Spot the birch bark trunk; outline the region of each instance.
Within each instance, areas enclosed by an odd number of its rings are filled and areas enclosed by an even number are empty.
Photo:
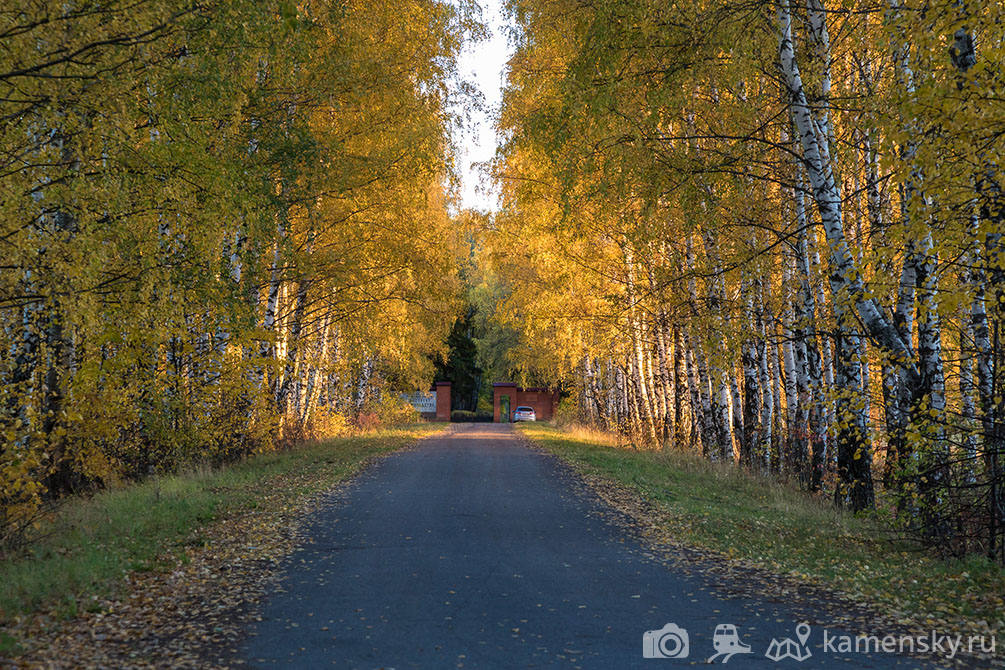
[[[831,274],[839,290],[844,289],[870,335],[899,362],[906,366],[915,381],[918,377],[918,371],[913,365],[913,351],[883,314],[873,297],[867,294],[861,272],[850,253],[842,222],[841,202],[829,158],[829,151],[821,140],[818,126],[808,103],[796,57],[792,28],[792,18],[788,0],[778,0],[777,19],[779,30],[779,54],[782,74],[791,102],[792,115],[802,150],[802,158],[825,233],[835,271]]]
[[[289,416],[299,417],[298,407],[291,405],[291,399],[295,400],[299,399],[299,395],[295,390],[296,383],[299,379],[297,372],[302,347],[301,336],[306,305],[308,288],[310,283],[308,279],[302,279],[298,282],[294,308],[289,320],[286,358],[283,378],[276,395],[276,401],[277,409],[280,415],[280,427],[284,425]]]
[[[756,283],[758,321],[759,325],[760,345],[758,353],[760,373],[760,384],[762,392],[759,441],[761,453],[755,452],[760,458],[765,471],[769,470],[772,457],[772,429],[776,389],[772,387],[772,366],[769,356],[770,343],[766,324],[772,321],[772,317],[765,304],[763,283],[759,278]],[[777,385],[777,376],[774,381]]]
[[[590,355],[583,356],[582,369],[583,367],[583,408],[585,412],[587,422],[591,425],[596,425],[595,396],[593,389],[593,374]]]
[[[320,336],[315,344],[314,360],[310,364],[306,383],[302,384],[303,392],[301,399],[298,405],[301,409],[299,421],[301,426],[306,427],[318,403],[322,385],[318,381],[326,361],[328,350],[329,333],[332,320],[331,310],[327,309],[322,320],[322,324]]]
[[[614,380],[614,387],[616,399],[617,417],[618,432],[625,433],[629,430],[628,405],[624,371],[620,364],[615,367]]]
[[[279,296],[282,282],[281,257],[281,248],[285,235],[285,226],[281,218],[277,223],[277,238],[274,244],[272,261],[270,267],[270,277],[268,285],[268,291],[262,323],[262,328],[266,333],[273,334],[273,340],[263,340],[259,347],[259,357],[263,359],[270,358],[275,358],[277,344],[275,335]],[[255,385],[260,391],[264,381],[265,369],[260,364],[256,376]]]
[[[784,258],[783,271],[783,293],[784,307],[781,318],[782,338],[782,364],[785,379],[786,417],[785,423],[787,437],[783,445],[783,453],[779,455],[778,470],[788,469],[785,461],[792,461],[789,456],[796,448],[796,444],[803,441],[806,430],[805,423],[800,421],[800,377],[804,378],[801,383],[808,388],[806,377],[806,354],[801,342],[796,341],[794,329],[794,310],[793,305],[794,295],[792,289],[793,280],[792,266],[795,258]],[[799,365],[797,369],[797,346],[799,350]]]
[[[373,367],[373,358],[368,355],[362,363],[357,381],[355,392],[355,408],[357,416],[361,413],[365,405],[369,393]]]
[[[673,407],[675,402],[674,393],[674,380],[670,365],[669,348],[666,335],[668,328],[666,315],[661,306],[657,322],[654,326],[655,331],[659,366],[660,387],[659,392],[662,397],[661,408],[661,438],[665,446],[673,443],[674,436]]]
[[[735,463],[737,446],[734,442],[734,437],[738,441],[743,439],[744,431],[742,408],[742,399],[738,386],[738,376],[735,370],[722,370],[723,376],[728,378],[729,384],[723,387],[725,394],[722,401],[726,411],[723,419],[728,428],[730,413],[732,418],[732,433],[724,436],[724,443],[722,457],[725,462]]]
[[[771,471],[776,473],[780,471],[780,465],[785,448],[786,430],[786,411],[783,405],[784,392],[783,387],[783,354],[781,349],[778,345],[779,326],[776,322],[773,334],[774,341],[769,346],[772,351],[774,409],[773,414],[774,423],[773,432],[773,446],[769,466]]]
[[[757,352],[759,345],[752,337],[746,336],[742,346],[742,363],[744,383],[743,406],[743,422],[745,429],[742,435],[740,445],[740,464],[750,468],[759,439],[758,423],[760,410],[759,401],[758,357]],[[748,323],[757,324],[757,319],[754,310],[754,303],[748,279],[744,278],[741,283],[741,291],[745,312],[745,319]]]
[[[682,332],[681,340],[684,345],[685,364],[688,377],[688,383],[691,395],[692,420],[691,425],[691,432],[692,440],[700,443],[702,455],[710,459],[713,451],[714,440],[712,436],[711,422],[708,417],[711,412],[709,399],[707,382],[703,382],[699,372],[697,353],[690,345],[690,338]]]
[[[801,425],[806,428],[796,456],[799,475],[809,484],[811,490],[819,490],[822,481],[825,444],[825,409],[821,398],[826,391],[823,385],[820,354],[817,343],[816,326],[816,305],[815,294],[812,288],[805,212],[801,179],[797,183],[796,203],[797,207],[797,221],[802,222],[797,239],[797,259],[800,284],[800,306],[795,333],[799,347],[798,353],[803,354],[802,374],[799,379],[800,393]]]
[[[685,395],[692,388],[690,384],[690,375],[686,375],[685,369],[687,364],[685,358],[687,354],[684,348],[683,337],[681,330],[675,326],[672,332],[674,371],[674,388],[675,392],[673,426],[673,431],[671,439],[673,445],[679,446],[684,436],[684,428],[683,419],[684,415]],[[694,402],[694,398],[693,394],[689,396],[692,409],[692,417],[697,406]]]
[[[607,357],[605,361],[605,378],[607,382],[607,416],[611,426],[620,431],[619,420],[619,405],[617,389],[617,375],[611,358]]]
[[[729,363],[728,356],[714,368],[716,391],[714,396],[716,429],[718,433],[718,460],[733,462],[734,436],[742,445],[743,439],[743,418],[740,397],[736,384],[736,376]],[[718,254],[715,236],[712,231],[706,229],[702,236],[712,275],[708,288],[708,300],[709,308],[714,315],[717,333],[726,333],[727,320],[724,313],[725,291],[721,274],[722,269]]]
[[[699,427],[704,455],[711,459],[718,459],[723,449],[723,443],[719,427],[722,413],[712,411],[711,383],[708,367],[702,351],[700,338],[696,338],[692,332],[687,336],[687,349],[692,355],[701,410]],[[689,273],[687,287],[693,316],[697,316],[699,303],[694,275],[695,269],[695,257],[692,237],[686,239],[686,261]]]
[[[984,461],[988,482],[988,557],[995,560],[1000,552],[1000,560],[1005,565],[1005,537],[998,538],[1005,525],[1005,475],[1001,462],[1005,447],[1005,398],[1001,389],[1000,374],[1005,365],[1005,359],[1000,348],[999,335],[1005,291],[1005,263],[1002,258],[1002,231],[1005,227],[1005,200],[999,166],[988,160],[984,151],[978,151],[981,169],[975,180],[980,216],[971,218],[971,226],[976,238],[980,218],[987,222],[990,231],[983,236],[983,260],[972,264],[973,270],[974,301],[971,310],[976,356],[978,398],[984,437]],[[967,73],[977,62],[977,42],[970,28],[970,3],[965,0],[955,3],[962,23],[955,32],[950,54],[951,60],[959,75],[957,88],[965,94],[968,87]],[[993,328],[989,326],[986,283],[990,279]]]
[[[861,271],[852,257],[843,227],[841,197],[834,175],[830,152],[829,123],[826,115],[817,120],[809,103],[797,60],[792,27],[792,16],[788,0],[779,0],[777,7],[777,20],[779,28],[779,56],[783,78],[790,98],[792,115],[802,149],[802,159],[828,244],[831,268],[829,278],[834,299],[835,320],[839,325],[850,323],[845,310],[854,309],[869,333],[917,378],[919,372],[913,366],[912,350],[887,320],[874,299],[867,293]],[[855,480],[842,482],[842,489],[854,493],[851,503],[853,509],[863,509],[872,503],[863,478],[858,476]],[[841,438],[849,441],[839,445],[839,456],[860,453],[862,442],[857,435],[842,432]],[[854,374],[847,368],[849,360],[841,360],[845,381],[853,381]],[[856,462],[840,472],[845,476],[851,476],[861,464]],[[815,12],[824,15],[822,2],[810,7],[810,23]],[[842,333],[841,338],[843,346],[852,341]],[[860,379],[856,389],[861,387]]]

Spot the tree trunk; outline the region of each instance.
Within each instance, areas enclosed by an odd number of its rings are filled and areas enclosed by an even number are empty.
[[[820,354],[817,344],[816,327],[816,300],[811,281],[807,229],[802,225],[797,240],[797,259],[800,282],[800,301],[801,312],[797,316],[796,339],[801,344],[799,354],[806,354],[803,366],[806,373],[800,376],[800,406],[802,410],[801,426],[805,426],[805,436],[797,456],[801,459],[808,456],[809,460],[800,460],[798,474],[808,483],[811,490],[819,490],[822,483],[825,447],[825,409],[822,398],[826,392],[823,384]],[[805,221],[804,204],[801,177],[797,186],[797,220]]]
[[[629,312],[628,316],[634,357],[632,379],[635,398],[635,404],[638,410],[637,415],[641,423],[642,438],[648,440],[650,445],[654,445],[658,443],[654,421],[654,414],[646,378],[646,368],[645,353],[643,349],[642,334],[636,302],[634,257],[632,248],[627,243],[623,246],[626,268],[626,283]]]
[[[851,256],[843,228],[840,196],[834,179],[826,137],[821,137],[808,102],[796,58],[792,29],[792,19],[788,0],[779,0],[777,15],[779,30],[779,52],[782,75],[791,100],[792,114],[802,149],[802,159],[826,236],[834,269],[830,276],[839,284],[831,290],[835,294],[844,289],[854,305],[859,317],[871,336],[899,362],[907,367],[913,380],[918,379],[918,372],[913,366],[913,350],[885,317],[873,298],[867,294],[861,272]]]
[[[275,358],[277,344],[275,339],[276,323],[280,290],[282,282],[282,274],[280,262],[282,241],[285,236],[285,227],[281,219],[277,225],[277,239],[274,245],[273,257],[270,269],[270,277],[268,287],[268,291],[262,323],[262,330],[273,335],[273,341],[263,340],[260,345],[259,354],[261,359]],[[264,379],[264,367],[259,367],[255,384],[256,388],[261,389]]]
[[[784,454],[780,455],[778,469],[782,471],[790,470],[790,466],[800,462],[805,463],[808,450],[804,445],[807,428],[807,421],[800,421],[802,407],[800,401],[801,387],[805,387],[805,394],[808,395],[808,378],[806,366],[806,350],[803,342],[796,340],[794,324],[792,260],[786,257],[783,266],[784,306],[781,319],[782,335],[782,363],[785,379],[786,417],[786,430],[787,438],[783,444]]]
[[[760,411],[759,400],[759,371],[757,350],[761,347],[752,337],[746,336],[742,345],[742,363],[744,383],[743,402],[743,424],[745,429],[740,437],[740,463],[745,467],[750,467],[759,441],[758,424]],[[740,283],[745,312],[745,320],[752,324],[757,323],[749,281],[745,279]]]
[[[673,444],[675,428],[674,424],[675,384],[674,376],[670,367],[669,346],[667,341],[668,325],[668,320],[665,313],[661,307],[658,320],[654,327],[655,331],[659,366],[660,390],[663,400],[661,404],[662,415],[661,419],[662,433],[661,437],[665,447]]]
[[[769,356],[769,350],[773,345],[769,343],[768,333],[766,323],[772,320],[770,313],[765,305],[763,282],[759,279],[756,283],[758,320],[759,324],[760,344],[758,353],[760,373],[760,384],[762,392],[759,439],[761,446],[757,448],[764,450],[759,454],[764,471],[769,471],[772,455],[772,428],[777,388],[772,388],[772,365]],[[777,362],[777,355],[771,357]],[[775,382],[777,386],[777,376]]]
[[[672,331],[673,343],[674,381],[675,398],[674,403],[673,431],[671,441],[675,446],[679,446],[684,437],[683,410],[685,402],[685,395],[689,390],[693,393],[689,397],[692,409],[692,417],[698,406],[693,404],[695,399],[693,394],[694,388],[690,383],[690,374],[686,373],[685,369],[687,365],[686,359],[687,353],[684,348],[683,336],[681,330],[675,326]]]

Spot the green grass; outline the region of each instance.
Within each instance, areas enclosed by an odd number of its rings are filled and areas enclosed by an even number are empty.
[[[184,547],[200,543],[199,528],[231,512],[254,509],[259,492],[292,481],[298,495],[305,496],[323,489],[357,471],[368,458],[400,448],[423,436],[442,429],[443,425],[419,424],[319,442],[286,451],[263,454],[219,470],[199,469],[175,476],[154,478],[142,483],[100,493],[92,497],[64,500],[28,553],[0,564],[0,623],[17,614],[30,613],[44,608],[65,617],[75,614],[80,603],[89,601],[89,596],[112,593],[127,572],[163,569],[184,558]],[[17,642],[0,636],[0,653]]]
[[[631,488],[659,507],[662,528],[677,541],[822,584],[857,598],[896,611],[906,624],[964,626],[976,634],[986,625],[992,632],[1005,629],[1005,570],[979,557],[966,561],[946,561],[926,555],[897,540],[879,519],[856,517],[839,510],[824,500],[773,480],[705,461],[694,454],[637,451],[618,445],[610,435],[574,428],[563,429],[541,424],[521,424],[516,428],[532,441],[573,465],[577,470],[601,476]]]

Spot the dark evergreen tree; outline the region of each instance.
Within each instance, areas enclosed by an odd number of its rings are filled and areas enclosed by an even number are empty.
[[[473,326],[474,308],[469,308],[464,316],[456,321],[448,338],[449,353],[445,363],[441,358],[435,361],[435,381],[449,381],[452,385],[451,399],[453,410],[476,411],[482,383],[482,370],[478,364],[477,348],[473,337]]]

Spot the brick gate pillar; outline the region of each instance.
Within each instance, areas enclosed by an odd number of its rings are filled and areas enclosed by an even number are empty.
[[[451,418],[451,382],[436,382],[435,386],[436,398],[436,421],[442,421],[449,422]]]
[[[503,421],[503,414],[501,406],[501,400],[504,395],[508,397],[510,413],[516,407],[517,399],[517,385],[514,383],[493,383],[493,394],[494,422],[498,423]],[[511,417],[507,416],[505,422],[509,421]]]

